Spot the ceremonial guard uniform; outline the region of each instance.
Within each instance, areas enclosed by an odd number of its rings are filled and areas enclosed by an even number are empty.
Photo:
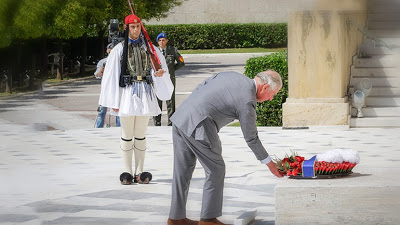
[[[154,71],[151,66],[150,58],[146,51],[150,51],[143,42],[145,42],[140,25],[140,19],[134,15],[130,15],[125,18],[126,34],[125,41],[118,44],[111,51],[106,65],[102,81],[99,104],[106,107],[112,108],[111,114],[120,116],[121,130],[121,137],[120,146],[124,163],[124,172],[120,175],[121,184],[131,184],[132,182],[147,183],[151,180],[151,174],[143,171],[146,146],[146,141],[145,136],[150,116],[155,116],[161,113],[158,103],[157,98],[164,100],[169,100],[173,92],[173,88],[165,59],[158,49],[154,47],[157,55],[160,60],[162,69],[158,71]],[[133,174],[132,167],[132,161],[133,151],[135,156],[135,169]]]
[[[181,68],[185,65],[183,57],[182,57],[178,51],[174,46],[166,45],[168,42],[167,35],[164,33],[160,33],[157,37],[156,41],[159,43],[159,49],[165,57],[169,72],[170,76],[170,78],[175,88],[176,87],[175,70],[177,70]],[[169,126],[173,125],[170,119],[173,114],[175,111],[175,89],[172,95],[170,100],[166,101],[168,113],[168,126]],[[154,118],[154,125],[157,126],[161,126],[161,114],[155,117]],[[162,101],[159,100],[159,106],[162,111]],[[161,46],[160,40],[161,40],[165,41],[164,46]]]

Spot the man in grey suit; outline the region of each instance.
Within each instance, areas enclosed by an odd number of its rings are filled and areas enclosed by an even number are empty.
[[[280,76],[276,71],[268,70],[258,74],[253,80],[237,72],[225,72],[219,73],[207,79],[197,87],[193,92],[179,107],[171,119],[173,126],[173,136],[174,158],[171,207],[167,225],[196,224],[203,225],[224,224],[215,218],[222,215],[223,192],[225,173],[225,164],[221,154],[222,148],[218,133],[220,129],[238,118],[245,140],[259,161],[267,165],[272,174],[278,177],[283,177],[278,170],[259,139],[256,124],[256,103],[272,99],[282,87],[282,81]],[[186,203],[190,182],[196,163],[197,158],[205,170],[206,177],[203,192],[201,216],[200,221],[194,221],[186,218]]]

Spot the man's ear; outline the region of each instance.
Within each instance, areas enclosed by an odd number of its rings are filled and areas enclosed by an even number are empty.
[[[266,84],[263,85],[263,89],[266,90],[268,90],[270,86],[270,85],[266,83]]]
[[[127,26],[125,23],[123,27],[124,29],[125,31]]]

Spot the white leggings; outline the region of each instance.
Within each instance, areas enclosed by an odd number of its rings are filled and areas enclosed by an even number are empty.
[[[124,163],[124,172],[128,172],[132,175],[137,175],[143,172],[144,160],[145,159],[146,141],[145,136],[147,129],[150,116],[120,116],[121,130],[121,134],[120,147],[122,151],[122,155]],[[132,173],[132,161],[133,149],[135,153],[135,174]]]

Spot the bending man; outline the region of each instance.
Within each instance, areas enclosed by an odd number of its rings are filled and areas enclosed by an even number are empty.
[[[222,155],[222,148],[218,133],[220,129],[238,118],[245,140],[259,161],[267,165],[272,174],[278,177],[282,177],[278,170],[260,141],[256,126],[256,103],[272,99],[282,87],[282,81],[280,75],[274,71],[269,70],[259,73],[253,80],[237,72],[222,72],[207,79],[195,89],[191,95],[181,104],[171,119],[173,126],[174,165],[173,174],[171,208],[167,225],[191,224],[186,217],[186,204],[190,181],[196,164],[196,158],[202,164],[206,175],[203,193],[200,225],[224,224],[216,218],[222,215],[223,192],[225,173],[225,165]]]

